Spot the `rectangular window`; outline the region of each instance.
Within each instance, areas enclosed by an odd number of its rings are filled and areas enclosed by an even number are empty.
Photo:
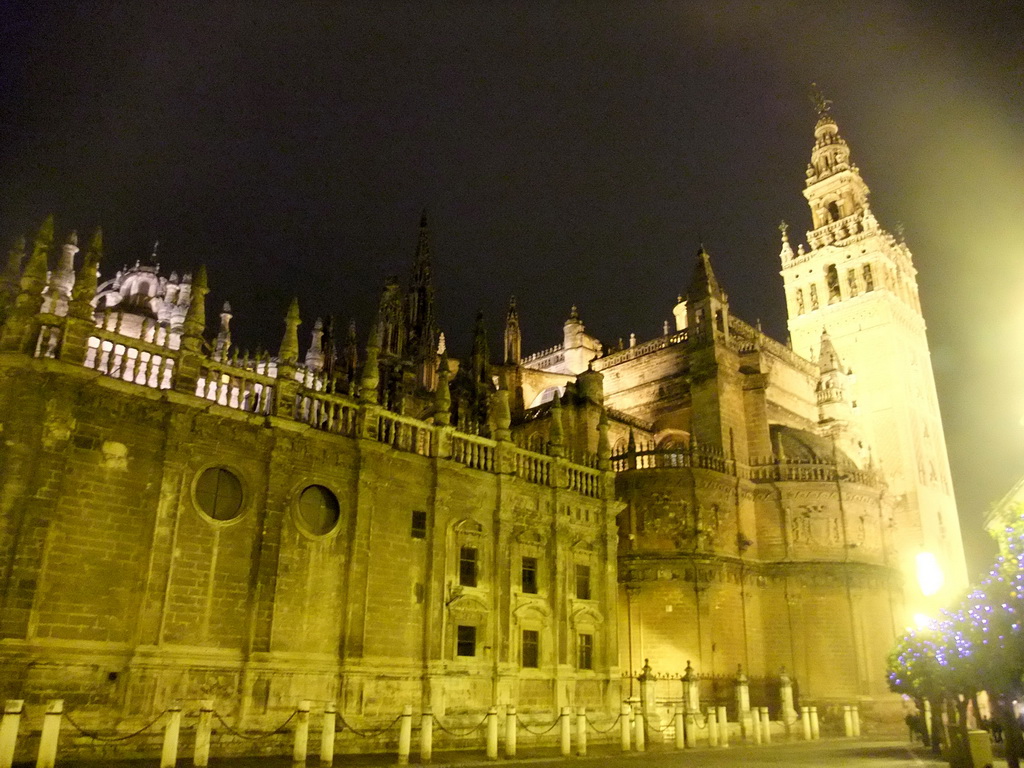
[[[593,670],[593,635],[588,633],[582,633],[578,635],[578,669]]]
[[[817,284],[810,284],[810,299],[811,307],[812,311],[819,309],[819,302],[817,288]]]
[[[457,656],[464,657],[475,657],[476,641],[476,626],[466,625],[458,625],[457,630]]]
[[[576,598],[591,600],[590,566],[577,564],[575,569],[576,573]]]
[[[463,586],[476,587],[478,579],[478,550],[474,547],[463,546],[460,550],[459,573],[459,584]]]
[[[523,593],[537,594],[538,590],[538,580],[537,576],[538,562],[537,558],[533,557],[522,557],[521,585]]]
[[[535,630],[523,630],[522,635],[522,667],[527,668],[539,668],[539,632]]]
[[[848,284],[850,295],[854,296],[858,295],[859,291],[856,273],[855,269],[849,269],[847,273]]]
[[[427,513],[424,511],[412,511],[411,534],[412,538],[423,539],[427,538]]]
[[[870,263],[863,266],[863,274],[866,292],[871,292],[874,288],[874,284],[872,271]]]

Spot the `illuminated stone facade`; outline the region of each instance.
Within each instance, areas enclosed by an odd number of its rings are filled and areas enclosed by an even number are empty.
[[[612,713],[625,695],[619,670],[638,670],[647,657],[658,672],[681,674],[689,662],[707,678],[745,672],[766,682],[788,669],[803,700],[843,702],[884,696],[884,655],[922,600],[911,563],[931,552],[948,572],[943,596],[963,583],[963,558],[910,251],[878,226],[866,204],[867,191],[832,120],[822,111],[806,187],[815,226],[795,252],[783,227],[782,260],[793,345],[781,344],[734,316],[704,249],[661,337],[611,349],[589,334],[573,307],[560,346],[524,357],[518,310],[509,306],[500,365],[493,363],[481,321],[468,356],[450,359],[435,320],[428,231],[423,221],[410,285],[388,281],[368,344],[317,321],[302,354],[298,305],[292,305],[277,355],[242,355],[231,339],[231,309],[223,306],[216,335],[206,332],[205,275],[162,277],[156,264],[137,264],[98,284],[101,241],[95,237],[76,276],[74,238],[53,258],[52,223],[44,226],[27,256],[16,246],[0,279],[0,567],[0,681],[11,696],[55,697],[117,717],[144,717],[179,697],[210,696],[253,727],[277,721],[301,698],[338,700],[342,712],[373,719],[391,714],[404,702],[452,715],[510,702],[527,712],[577,704]]]
[[[0,559],[3,576],[0,613],[0,690],[33,702],[61,696],[72,710],[105,726],[158,713],[176,699],[214,698],[218,709],[254,729],[278,723],[302,699],[337,700],[340,713],[359,722],[389,721],[406,703],[447,718],[478,717],[491,704],[515,703],[525,717],[571,705],[615,712],[620,698],[616,620],[616,502],[607,446],[568,457],[556,438],[539,453],[518,447],[512,436],[508,391],[495,388],[481,337],[463,370],[436,355],[437,334],[425,305],[430,291],[385,291],[380,323],[354,369],[350,350],[335,354],[320,322],[300,364],[297,305],[289,311],[278,355],[242,356],[230,344],[230,311],[225,308],[216,338],[204,340],[206,276],[163,279],[155,265],[137,265],[96,290],[101,241],[95,238],[76,279],[65,285],[46,269],[53,229],[48,221],[27,258],[16,247],[4,276],[3,334],[0,338]],[[591,395],[565,408],[567,421],[587,423],[599,438],[602,410],[598,376]],[[432,393],[416,383],[417,371],[440,362]],[[158,312],[187,296],[183,318]],[[428,259],[424,240],[416,258],[421,269]]]
[[[575,310],[566,324],[564,344],[518,361],[524,402],[544,409],[566,377],[589,367],[603,375],[619,497],[628,505],[619,522],[620,631],[623,666],[636,670],[648,657],[660,672],[682,673],[688,661],[708,676],[734,673],[740,663],[750,675],[772,679],[785,667],[811,701],[885,696],[884,658],[894,639],[917,613],[933,611],[966,584],[964,560],[928,349],[909,249],[877,224],[867,205],[868,192],[829,113],[820,110],[806,188],[813,221],[806,248],[793,249],[783,224],[781,256],[793,344],[784,346],[730,314],[728,297],[715,277],[710,257],[701,249],[691,283],[672,310],[676,325],[658,338],[607,351],[585,333]],[[945,584],[918,584],[921,560],[941,570]]]

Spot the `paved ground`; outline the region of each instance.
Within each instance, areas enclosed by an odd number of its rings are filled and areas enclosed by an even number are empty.
[[[810,767],[823,768],[945,768],[949,763],[937,759],[921,748],[898,742],[829,740],[811,743],[799,742],[757,746],[732,746],[727,749],[699,749],[680,752],[661,748],[643,753],[623,753],[607,746],[595,747],[586,758],[559,758],[553,751],[536,749],[516,760],[502,760],[497,763],[484,760],[479,752],[440,753],[434,755],[433,768],[469,768],[474,765],[527,766],[531,768],[565,768],[574,764],[582,768],[648,768],[713,768],[717,766],[742,766],[746,768]],[[247,758],[243,759],[211,759],[210,768],[292,768],[291,760],[282,758]],[[334,765],[338,767],[395,765],[394,755],[337,756]],[[155,768],[160,761],[152,760],[103,762],[102,768]],[[58,768],[101,768],[99,763],[67,762],[58,760]],[[191,759],[180,759],[181,768],[191,767]],[[315,756],[307,764],[313,768],[320,765]],[[1005,761],[996,759],[995,768],[1005,767]],[[419,764],[415,754],[410,764]]]

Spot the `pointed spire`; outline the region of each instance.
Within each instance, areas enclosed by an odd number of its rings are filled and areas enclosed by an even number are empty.
[[[690,301],[698,301],[709,296],[723,300],[725,299],[725,294],[721,289],[713,270],[711,263],[710,255],[702,244],[697,254],[697,260],[691,282],[686,295]]]
[[[515,295],[510,297],[506,319],[504,335],[504,355],[503,362],[507,365],[519,365],[521,361],[521,333]]]
[[[70,314],[84,320],[91,320],[93,316],[93,309],[91,303],[96,293],[98,281],[98,271],[103,252],[102,229],[97,228],[87,248],[84,261],[74,282],[69,310]]]
[[[819,367],[822,374],[837,372],[844,373],[840,358],[826,329],[823,327],[821,338],[818,360]]]
[[[482,310],[478,310],[476,318],[471,356],[471,372],[476,383],[490,383],[490,358],[486,327]]]
[[[32,253],[25,266],[20,283],[22,293],[40,294],[45,284],[48,267],[48,260],[54,237],[54,215],[49,215],[42,224],[34,239]]]
[[[281,364],[291,366],[296,365],[299,352],[298,331],[301,321],[297,297],[292,299],[285,320],[285,331],[279,350],[279,359]]]
[[[359,361],[356,322],[350,318],[345,341],[341,354],[340,364],[342,375],[350,389],[354,387],[356,380],[356,376],[359,369]]]

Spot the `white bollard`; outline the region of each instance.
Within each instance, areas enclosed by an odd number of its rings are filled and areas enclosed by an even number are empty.
[[[560,738],[561,756],[566,757],[571,756],[571,709],[568,707],[562,707],[560,715]]]
[[[208,764],[211,739],[213,708],[213,700],[202,700],[200,704],[199,717],[196,728],[193,759],[194,768],[206,768]]]
[[[760,745],[762,741],[759,712],[757,707],[752,707],[748,715],[750,719],[752,740],[754,745]]]
[[[850,705],[843,705],[844,735],[848,738],[852,738],[853,734],[852,709]]]
[[[817,707],[811,705],[810,710],[811,732],[813,740],[819,740],[820,736],[819,721]]]
[[[630,723],[631,709],[630,704],[622,703],[620,711],[620,734],[621,748],[623,752],[629,752],[631,749],[631,727]]]
[[[762,741],[766,744],[771,743],[771,721],[768,707],[763,705],[760,709]]]
[[[328,768],[333,765],[335,747],[336,727],[336,703],[332,701],[327,703],[324,709],[320,748],[320,764],[322,768]]]
[[[489,760],[498,760],[498,729],[497,708],[493,706],[488,709],[486,720],[486,755]]]
[[[515,758],[517,750],[517,711],[515,705],[507,705],[506,710],[505,733],[505,754],[506,758]]]
[[[160,768],[175,768],[179,743],[181,718],[181,706],[175,702],[168,709],[168,721],[165,725],[160,764]],[[0,760],[0,768],[3,768],[3,764]]]
[[[400,720],[400,724],[397,761],[399,765],[408,765],[411,748],[412,712],[412,705],[405,705],[403,709]]]
[[[676,750],[681,750],[685,748],[685,740],[684,717],[681,708],[677,707],[674,711],[674,725],[675,733],[674,742]]]
[[[861,727],[859,709],[859,705],[852,705],[853,736],[855,738],[859,738],[861,735]]]
[[[577,756],[586,756],[587,752],[586,715],[586,707],[580,707],[577,709],[576,728],[576,733],[577,745],[576,752]]]
[[[422,712],[421,721],[420,744],[420,763],[430,763],[432,759],[433,723],[433,719],[432,710],[428,708]]]
[[[36,768],[53,768],[55,764],[63,709],[63,700],[58,699],[49,701],[44,717],[37,759]]]
[[[305,764],[308,750],[309,720],[310,708],[311,704],[309,700],[301,700],[298,704],[297,708],[293,744],[293,762]]]
[[[20,720],[24,710],[24,700],[7,699],[4,706],[3,717],[0,721],[0,768],[12,768]]]
[[[697,714],[693,711],[687,711],[685,718],[685,743],[687,748],[695,748],[697,744],[697,727],[696,718]]]
[[[810,720],[810,706],[802,706],[800,712],[800,717],[803,737],[805,741],[811,740],[812,736]]]
[[[725,747],[729,747],[729,723],[727,715],[727,707],[723,705],[718,707],[719,738],[720,746]]]
[[[709,706],[707,709],[706,721],[708,729],[709,747],[717,747],[719,744],[719,731],[715,707]]]
[[[638,711],[635,713],[634,724],[634,739],[636,747],[636,751],[641,752],[645,752],[645,735],[644,716],[642,711]]]

